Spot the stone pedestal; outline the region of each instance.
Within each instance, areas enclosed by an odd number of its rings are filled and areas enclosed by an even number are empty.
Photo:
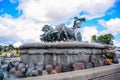
[[[30,63],[35,63],[43,65],[52,64],[56,65],[60,64],[64,65],[72,63],[76,61],[89,61],[90,57],[91,54],[93,59],[96,58],[97,60],[97,57],[101,57],[101,56],[103,53],[104,49],[108,48],[105,45],[97,44],[82,43],[78,42],[60,42],[58,43],[35,43],[23,45],[20,48],[21,56],[21,60],[24,60],[22,61],[29,64]]]

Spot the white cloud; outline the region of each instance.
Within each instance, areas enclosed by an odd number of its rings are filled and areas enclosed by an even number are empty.
[[[113,18],[115,19],[111,19],[108,21],[103,20],[99,21],[101,25],[102,25],[108,29],[106,30],[104,30],[100,33],[104,34],[105,33],[110,33],[114,35],[118,35],[116,34],[120,33],[120,18]]]
[[[96,27],[92,26],[90,27],[84,27],[82,30],[82,37],[83,41],[86,41],[91,42],[91,36],[95,34],[96,36],[98,33],[98,31]]]
[[[66,21],[68,19],[73,16],[78,15],[80,11],[84,11],[89,14],[85,15],[88,18],[92,18],[99,17],[103,16],[108,9],[114,5],[115,0],[108,0],[110,1],[106,0],[105,1],[97,0],[93,1],[87,0],[22,0],[21,3],[18,8],[19,9],[23,11],[23,15],[27,18],[42,22],[54,23],[58,22],[58,23]]]
[[[0,37],[1,39],[1,37],[6,39],[11,40],[15,42],[19,41],[22,42],[34,42],[39,41],[39,35],[42,34],[41,29],[44,24],[56,24],[61,23],[66,21],[70,18],[75,16],[79,14],[80,11],[84,11],[88,14],[84,15],[85,16],[90,19],[90,18],[94,18],[103,16],[108,9],[114,5],[115,0],[104,0],[106,1],[98,0],[93,1],[89,0],[20,0],[19,5],[17,8],[18,10],[22,10],[22,16],[16,19],[13,19],[11,16],[7,15],[3,16],[5,17],[0,17]],[[85,27],[84,29],[83,27],[83,40],[86,41],[90,41],[91,39],[91,35],[99,33],[98,32],[96,28],[97,27],[91,27],[93,28],[87,27],[89,28]],[[10,0],[11,2],[15,2],[17,0]]]
[[[116,34],[119,32],[120,32],[120,18],[116,18],[114,19],[110,19],[110,20],[106,22],[106,26],[110,32],[114,32],[112,33]]]
[[[41,28],[43,25],[44,24],[36,23],[33,21],[32,21],[25,19],[22,18],[14,19],[7,17],[2,18],[4,17],[0,17],[0,28],[1,26],[0,32],[0,34],[1,32],[0,37],[5,38],[9,40],[11,40],[17,42],[15,41],[30,42],[39,41],[39,35],[42,33]]]
[[[102,31],[101,30],[100,34],[105,34],[110,33],[115,36],[120,36],[119,35],[120,31],[120,18],[114,18],[112,19],[111,19],[107,21],[103,20],[101,20],[97,21],[107,29]],[[120,42],[115,40],[113,40],[115,46],[120,46]],[[118,38],[119,37],[117,37],[117,38]]]
[[[19,41],[13,44],[14,47],[18,47],[22,45],[23,43]]]
[[[105,20],[98,20],[98,23],[104,27],[106,26]]]
[[[114,41],[114,45],[120,47],[120,42],[114,40],[113,43]]]

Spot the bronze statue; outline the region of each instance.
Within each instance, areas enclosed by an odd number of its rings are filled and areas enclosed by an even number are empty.
[[[67,26],[64,25],[66,24],[60,24],[55,27],[55,29],[52,27],[48,25],[44,25],[42,29],[42,31],[45,33],[41,35],[40,34],[41,38],[39,38],[43,41],[47,42],[60,41],[65,41],[63,40],[71,41],[69,40],[76,41],[82,41],[82,38],[80,30],[81,25],[84,20],[85,22],[85,18],[79,18],[75,17],[75,22],[74,20],[73,28],[72,29],[67,27]]]
[[[76,17],[74,18],[75,20],[73,26],[73,27],[75,38],[76,41],[82,41],[81,30],[80,30],[82,22],[85,22],[85,18],[80,18]]]
[[[57,41],[57,32],[58,34],[57,30],[53,29],[54,28],[48,25],[44,25],[42,29],[42,31],[45,33],[41,35],[40,34],[41,38],[40,38],[42,41],[49,42]]]

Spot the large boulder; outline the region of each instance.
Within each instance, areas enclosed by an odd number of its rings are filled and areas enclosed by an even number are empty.
[[[53,65],[50,64],[46,66],[46,70],[48,73],[49,75],[53,69]]]
[[[63,72],[68,72],[73,70],[72,64],[67,65],[63,66]]]
[[[14,67],[8,72],[14,74],[15,74],[16,70],[16,67]]]
[[[15,67],[18,67],[20,63],[19,61],[15,61],[14,64]]]
[[[25,64],[23,63],[19,63],[18,67],[18,71],[19,70],[25,67]]]
[[[27,69],[24,67],[21,69],[20,69],[22,73],[25,73]]]
[[[31,73],[34,69],[35,71],[35,66],[37,66],[33,63],[30,63],[27,70],[26,74],[27,76],[31,76],[32,75]]]
[[[21,78],[26,76],[21,72],[23,71],[17,70],[15,74],[16,77]]]
[[[83,62],[85,63],[85,69],[92,68],[94,67],[92,63],[87,61]]]
[[[63,69],[63,66],[62,65],[58,65],[55,67],[55,71],[58,73],[61,73]]]
[[[80,61],[78,62],[76,62],[73,64],[74,70],[78,70],[85,69],[85,67],[84,62]]]
[[[14,66],[12,62],[9,62],[7,68],[8,73]]]

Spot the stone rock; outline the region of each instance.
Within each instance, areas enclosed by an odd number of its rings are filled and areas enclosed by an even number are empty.
[[[19,70],[17,70],[15,74],[16,77],[21,78],[26,76]]]
[[[43,70],[42,73],[42,75],[48,75],[48,72],[45,70]]]
[[[94,65],[94,67],[99,67],[100,65],[98,60],[97,59],[93,59],[92,61]]]
[[[113,58],[115,55],[115,53],[113,52],[108,52],[105,54],[107,58]]]
[[[18,67],[19,66],[19,62],[17,60],[14,64],[15,67]]]
[[[63,66],[61,65],[59,65],[55,67],[55,71],[57,71],[57,73],[61,73],[63,68]]]
[[[32,71],[33,75],[34,76],[38,76],[39,74],[38,75],[38,70],[34,70]]]
[[[37,71],[38,67],[35,66],[38,66],[34,63],[30,63],[30,64],[27,70],[26,75],[29,76],[38,76],[40,73],[39,74],[40,70],[38,73],[38,69]]]
[[[3,70],[7,70],[8,66],[9,65],[5,64],[1,66],[2,71]]]
[[[24,67],[25,68],[20,69],[22,73],[25,73],[26,72],[26,68]]]
[[[28,76],[32,77],[33,76],[38,76],[39,75],[38,70],[32,70],[29,74]]]
[[[66,72],[74,70],[73,69],[72,65],[70,64],[68,65],[63,66],[63,72]]]
[[[14,66],[12,62],[9,62],[8,64],[7,71],[9,72]]]
[[[39,65],[39,64],[34,67],[38,70],[43,70],[43,65]]]
[[[105,63],[105,65],[111,65],[112,63],[112,59],[110,58],[106,58]]]
[[[42,75],[43,65],[37,64],[35,67],[36,70],[38,70],[39,75]]]
[[[32,70],[35,69],[35,64],[34,63],[30,63],[29,67],[27,68]]]
[[[14,74],[9,74],[9,80],[14,80],[16,77]]]
[[[25,64],[23,63],[19,63],[18,67],[18,71],[19,70],[25,67]]]
[[[88,61],[84,62],[85,64],[85,69],[92,68],[93,68],[93,64],[90,62],[86,62]]]
[[[16,68],[14,66],[9,72],[9,73],[13,73],[13,75],[16,71]]]
[[[4,59],[1,60],[1,65],[5,64],[6,63]]]
[[[105,62],[105,59],[99,59],[98,61],[100,66],[104,66]]]
[[[30,63],[27,70],[26,75],[27,75],[30,76],[28,75],[32,72],[31,71],[35,69],[35,64],[34,63]]]
[[[51,74],[57,74],[59,73],[55,70],[53,70],[52,69]]]
[[[46,66],[46,71],[50,74],[53,69],[53,65],[50,64]]]
[[[78,70],[85,69],[84,62],[76,62],[73,64],[74,70]]]
[[[117,57],[113,57],[113,61],[112,62],[116,64],[120,63],[119,62]]]

